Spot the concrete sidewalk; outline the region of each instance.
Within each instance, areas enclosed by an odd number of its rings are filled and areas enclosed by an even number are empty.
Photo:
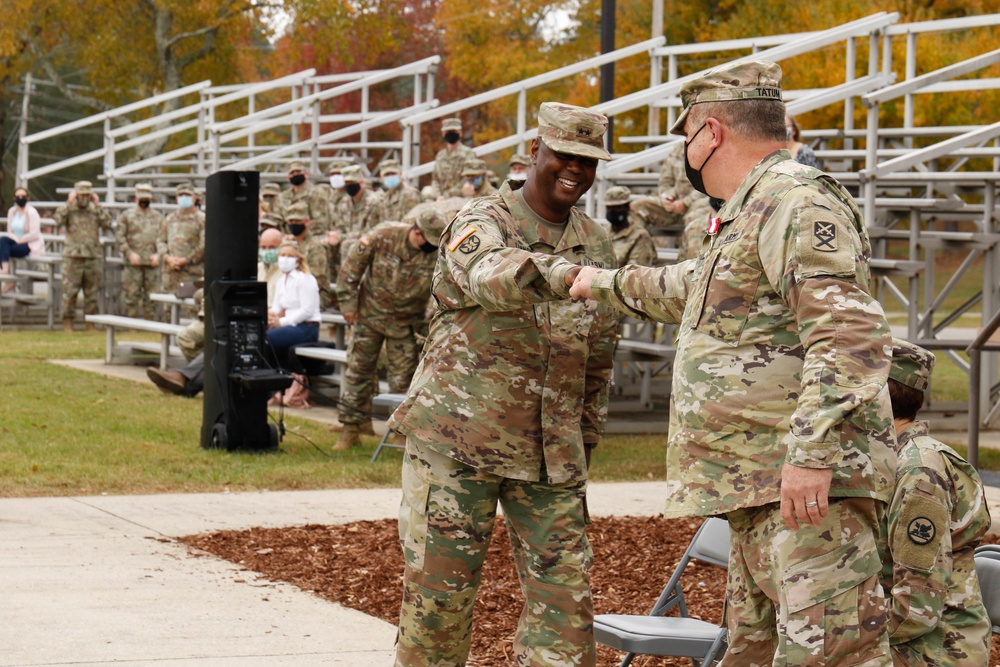
[[[200,666],[351,665],[358,667],[391,665],[395,630],[393,625],[318,598],[286,583],[271,582],[236,564],[205,555],[195,555],[173,537],[227,529],[340,523],[396,517],[400,496],[398,489],[0,499],[0,581],[4,628],[0,636],[0,666],[96,665],[189,667]],[[664,483],[592,484],[589,503],[595,515],[658,515],[662,510]]]

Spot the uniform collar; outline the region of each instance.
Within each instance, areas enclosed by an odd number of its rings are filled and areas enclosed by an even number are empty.
[[[739,217],[746,200],[756,185],[766,172],[776,164],[791,159],[790,153],[785,149],[781,149],[763,158],[744,179],[735,193],[728,199],[723,207],[719,212],[719,216],[724,224]]]
[[[574,206],[570,213],[564,231],[553,251],[556,255],[564,250],[582,245],[586,236],[581,226],[579,214]],[[523,210],[526,204],[522,206],[521,200],[510,187],[506,180],[498,191],[511,214],[517,219],[524,219],[529,213]],[[542,242],[537,225],[527,225],[520,229],[529,247],[533,247],[537,243]]]

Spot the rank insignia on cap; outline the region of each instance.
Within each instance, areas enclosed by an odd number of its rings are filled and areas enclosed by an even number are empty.
[[[925,545],[931,542],[934,538],[936,534],[936,529],[935,525],[929,518],[920,516],[913,519],[908,525],[907,533],[911,541],[918,545]]]
[[[453,252],[469,237],[474,234],[477,230],[473,225],[465,225],[456,235],[451,241],[448,246],[448,251]]]
[[[814,235],[813,248],[820,251],[829,252],[833,252],[837,250],[836,235],[836,227],[834,223],[828,222],[816,221],[814,224]]]
[[[473,235],[459,245],[459,249],[462,253],[467,254],[472,253],[480,247],[480,240],[478,236]]]

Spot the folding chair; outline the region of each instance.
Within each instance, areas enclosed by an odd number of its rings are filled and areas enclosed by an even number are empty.
[[[728,569],[729,558],[729,522],[719,518],[709,518],[698,530],[648,616],[615,614],[599,614],[594,619],[595,638],[598,642],[626,652],[620,667],[629,666],[636,654],[689,657],[696,667],[709,667],[722,656],[727,645],[727,631],[725,627],[689,617],[681,585],[681,578],[689,562],[695,559]],[[680,617],[668,617],[663,615],[675,607],[679,609]]]
[[[982,554],[979,547],[976,551],[974,558],[984,604],[991,623],[993,634],[1000,634],[1000,552],[993,550],[986,550]]]

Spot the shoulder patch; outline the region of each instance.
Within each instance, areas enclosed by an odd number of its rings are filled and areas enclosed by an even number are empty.
[[[916,571],[929,572],[935,565],[943,536],[941,531],[949,529],[948,511],[937,499],[918,491],[911,490],[904,498],[895,521],[890,547],[894,561],[899,565]]]
[[[471,236],[476,233],[477,229],[472,225],[467,224],[458,232],[448,245],[448,250],[453,253],[467,239]]]
[[[370,240],[367,234],[363,234],[358,240],[356,247],[356,251],[358,255],[362,254],[366,251],[369,244],[370,244]]]
[[[460,244],[458,248],[463,254],[470,254],[479,248],[480,244],[480,240],[478,236],[473,235]]]
[[[837,236],[836,225],[832,222],[826,222],[817,220],[813,222],[813,240],[812,247],[816,250],[824,252],[835,252],[837,249]]]

